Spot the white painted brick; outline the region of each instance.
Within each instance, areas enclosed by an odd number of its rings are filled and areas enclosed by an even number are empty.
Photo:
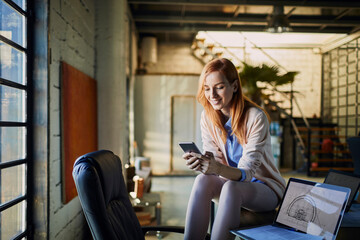
[[[50,137],[50,151],[49,155],[50,163],[50,169],[52,170],[53,166],[53,161],[57,161],[56,160],[60,161],[61,154],[60,156],[61,150],[61,137],[55,137],[53,133],[52,135],[52,132],[50,132],[51,136]],[[55,166],[58,167],[62,167],[60,166]],[[50,170],[50,175],[52,172],[52,171],[51,172]],[[60,179],[56,180],[59,181]],[[60,169],[57,170],[60,171]],[[52,175],[49,176],[52,177]]]
[[[154,65],[147,68],[148,73],[190,73],[199,74],[204,66],[200,62],[191,55],[190,48],[189,44],[172,44],[158,43],[158,62]]]
[[[60,11],[61,9],[61,3],[64,1],[62,0],[53,0],[49,1],[52,3],[50,5],[53,10]]]
[[[49,192],[50,196],[49,200],[50,208],[49,223],[50,231],[48,239],[77,239],[82,237],[85,222],[81,210],[78,198],[74,199],[65,205],[62,203],[61,164],[61,137],[57,136],[60,134],[60,88],[60,60],[64,60],[72,66],[89,75],[94,77],[95,57],[95,0],[51,0],[50,7],[50,36],[51,62],[49,70],[50,77],[49,88],[50,101],[49,104],[50,113],[49,134],[50,153],[49,160],[49,183],[50,188]]]
[[[56,212],[50,211],[50,218],[52,219],[50,222],[50,239],[55,239],[55,236],[59,234],[62,231],[67,231],[69,232],[74,230],[70,228],[73,227],[70,223],[82,210],[80,203],[78,198],[74,198],[74,199],[70,201],[66,206],[65,204],[62,208],[58,208]],[[72,239],[71,237],[68,239]]]
[[[62,17],[58,11],[53,11],[50,18],[50,46],[53,45],[53,42],[55,39],[63,41],[65,39],[63,34],[66,30],[66,26],[67,24]]]
[[[50,173],[49,171],[50,177],[50,184],[51,188],[57,188],[57,186],[60,186],[61,188],[61,180],[62,182],[61,175],[62,162],[59,158],[51,159],[50,157]],[[56,191],[58,191],[57,189]],[[59,146],[58,147],[59,149]],[[60,190],[61,192],[61,189]]]
[[[62,194],[61,190],[62,186],[57,184],[50,178],[51,183],[50,184],[50,197],[51,195],[50,202],[50,209],[51,214],[55,215],[59,210],[66,207],[67,206],[63,205],[61,195]]]
[[[55,235],[54,239],[59,240],[79,239],[86,239],[84,238],[89,236],[85,235],[85,231],[88,231],[86,220],[82,212],[81,211],[78,215],[69,222],[65,229],[62,230]]]

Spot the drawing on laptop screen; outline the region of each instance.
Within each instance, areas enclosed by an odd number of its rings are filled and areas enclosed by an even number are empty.
[[[331,239],[336,229],[338,218],[344,203],[344,198],[346,198],[346,193],[316,186],[306,185],[295,182],[291,182],[288,188],[287,192],[276,220],[278,222],[304,232],[314,235],[321,236],[325,236],[326,239]]]
[[[287,214],[288,216],[293,218],[300,222],[298,223],[300,224],[306,224],[309,222],[314,222],[316,217],[316,204],[312,197],[308,195],[301,195],[303,196],[296,197],[289,205],[287,209]]]

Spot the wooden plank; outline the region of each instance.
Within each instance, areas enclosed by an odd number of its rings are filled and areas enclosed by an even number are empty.
[[[350,154],[349,150],[334,150],[330,152],[319,149],[315,150],[311,150],[311,153],[320,154],[330,154],[328,153],[339,154],[341,153],[346,154]]]
[[[337,142],[333,142],[334,146],[347,146],[347,143]],[[318,146],[322,145],[322,142],[311,142],[311,145],[315,145]]]
[[[321,162],[332,162],[336,163],[341,162],[353,162],[353,160],[351,159],[321,159],[321,158],[316,161]]]
[[[330,170],[331,169],[342,171],[348,171],[353,172],[354,170],[354,168],[346,167],[319,167],[315,168],[310,168],[310,171],[315,172],[313,171],[325,172]]]
[[[346,138],[346,136],[344,135],[315,135],[311,134],[311,138]],[[307,135],[300,134],[302,135],[300,135],[303,139],[307,139]]]
[[[340,131],[340,128],[323,127],[322,127],[311,127],[311,131]],[[298,130],[301,131],[308,131],[307,127],[298,127]]]

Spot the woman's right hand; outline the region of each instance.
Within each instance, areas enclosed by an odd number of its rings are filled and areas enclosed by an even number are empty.
[[[192,152],[188,152],[184,154],[183,155],[182,157],[184,158],[189,169],[196,171],[199,171],[201,168],[201,163],[200,165],[201,158],[201,154],[196,153]]]

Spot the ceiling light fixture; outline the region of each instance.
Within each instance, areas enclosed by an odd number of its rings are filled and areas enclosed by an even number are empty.
[[[274,5],[273,12],[268,19],[268,24],[266,30],[267,32],[274,33],[279,33],[288,32],[292,30],[290,26],[288,18],[284,15],[284,9],[283,5]]]

